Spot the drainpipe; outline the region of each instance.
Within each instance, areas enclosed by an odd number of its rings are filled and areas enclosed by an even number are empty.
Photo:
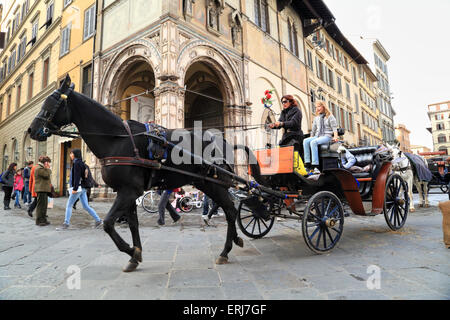
[[[282,91],[282,96],[286,94],[285,90],[284,79],[284,74],[282,56],[282,41],[280,27],[279,15],[280,13],[278,10],[278,8],[276,8],[277,23],[278,37],[279,48],[280,62],[280,68]]]

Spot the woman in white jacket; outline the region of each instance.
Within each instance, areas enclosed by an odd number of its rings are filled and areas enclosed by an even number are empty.
[[[313,170],[313,174],[320,174],[319,165],[319,156],[318,148],[320,144],[326,144],[331,141],[335,142],[338,141],[337,124],[336,119],[327,108],[324,101],[316,101],[316,116],[313,121],[312,131],[309,138],[303,140],[304,151],[304,159],[306,171]]]

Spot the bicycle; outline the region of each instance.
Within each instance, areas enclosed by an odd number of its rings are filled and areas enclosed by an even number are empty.
[[[150,213],[154,213],[158,212],[158,206],[160,199],[160,195],[154,190],[150,190],[145,192],[144,193],[144,194],[136,200],[136,204],[139,206],[140,204],[144,210]]]
[[[181,210],[186,213],[191,212],[195,206],[198,210],[199,209],[203,206],[203,198],[204,197],[200,198],[199,193],[199,191],[191,193],[190,193],[183,197],[179,199],[178,205]]]

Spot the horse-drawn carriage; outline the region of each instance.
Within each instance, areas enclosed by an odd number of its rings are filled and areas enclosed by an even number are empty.
[[[450,175],[448,163],[446,160],[447,157],[440,156],[442,157],[437,157],[431,158],[427,160],[428,164],[428,168],[432,174],[432,180],[428,184],[429,189],[433,187],[438,186],[443,193],[448,193],[448,185],[450,182]]]
[[[390,153],[377,152],[377,147],[363,147],[349,150],[357,159],[356,166],[363,167],[370,165],[369,172],[353,173],[339,168],[339,154],[329,145],[322,145],[320,149],[320,164],[322,168],[322,174],[316,179],[312,179],[299,173],[296,153],[293,146],[259,150],[256,153],[262,176],[271,188],[281,192],[285,195],[284,199],[256,190],[252,191],[248,198],[241,201],[238,208],[238,226],[245,235],[252,238],[260,238],[266,235],[271,229],[277,217],[301,220],[303,236],[308,247],[316,253],[323,253],[331,250],[335,247],[342,235],[344,224],[344,205],[348,205],[355,215],[375,216],[383,213],[389,227],[393,230],[398,230],[404,226],[408,213],[409,203],[406,184],[399,174],[390,174],[391,162]],[[367,213],[364,207],[363,202],[372,202],[372,209]],[[282,214],[282,209],[287,209],[287,214]]]
[[[321,146],[320,157],[323,173],[315,180],[309,179],[298,173],[298,158],[293,147],[277,148],[258,151],[259,167],[247,145],[243,147],[251,161],[250,166],[252,175],[257,182],[250,181],[234,173],[232,163],[228,163],[223,155],[217,158],[220,164],[205,159],[203,153],[210,148],[211,140],[206,141],[192,130],[182,131],[186,140],[191,142],[190,149],[179,145],[180,135],[176,130],[130,121],[125,121],[95,101],[75,91],[68,75],[60,88],[47,97],[39,113],[32,122],[28,131],[32,140],[45,141],[51,134],[73,137],[81,136],[102,165],[102,177],[105,183],[118,193],[114,203],[104,220],[104,228],[119,249],[131,257],[124,271],[134,271],[142,260],[142,246],[139,233],[136,205],[136,199],[151,188],[172,189],[187,185],[193,185],[206,194],[224,210],[228,224],[225,246],[215,263],[221,264],[226,263],[233,243],[242,247],[244,243],[236,231],[235,220],[237,215],[240,228],[249,237],[260,238],[269,232],[276,216],[294,217],[302,220],[304,237],[308,246],[315,252],[326,252],[334,248],[342,235],[344,222],[344,210],[343,203],[348,204],[354,213],[360,215],[375,215],[383,213],[390,228],[397,231],[404,225],[408,212],[408,200],[405,183],[399,175],[390,173],[391,161],[371,147],[350,150],[356,157],[360,166],[372,164],[370,172],[352,175],[349,171],[338,169],[339,155],[328,146]],[[129,245],[115,230],[114,225],[119,217],[127,217],[134,246]],[[237,210],[228,192],[229,187],[237,187],[248,193],[248,197],[240,202]],[[68,132],[60,129],[72,122],[80,132]],[[365,210],[362,201],[372,201],[372,210],[367,214]],[[221,150],[235,150],[226,141],[222,139]],[[181,153],[188,161],[179,163]],[[281,214],[282,208],[287,208],[289,214]],[[200,154],[193,147],[198,143]],[[272,155],[279,155],[274,162]]]

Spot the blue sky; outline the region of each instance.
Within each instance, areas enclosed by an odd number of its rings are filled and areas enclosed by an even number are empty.
[[[411,132],[410,138],[411,144],[428,146],[432,149],[432,140],[431,135],[425,128],[431,126],[427,114],[427,105],[450,100],[450,0],[431,0],[426,2],[414,0],[324,0],[336,19],[336,23],[343,33],[365,57],[367,61],[372,61],[372,57],[368,56],[367,49],[377,37],[391,56],[388,66],[390,87],[394,98],[392,104],[397,114],[394,119],[395,123],[404,123]],[[360,36],[367,39],[361,41]]]

